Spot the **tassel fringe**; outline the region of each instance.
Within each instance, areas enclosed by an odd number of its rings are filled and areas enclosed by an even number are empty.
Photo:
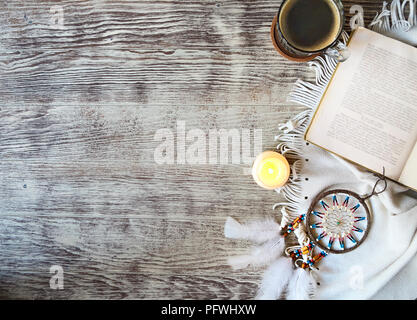
[[[315,83],[311,83],[300,80],[296,82],[294,87],[287,100],[290,102],[300,104],[308,108],[298,114],[285,124],[279,125],[279,129],[283,132],[274,138],[278,143],[277,150],[288,158],[292,163],[290,181],[283,187],[276,190],[279,194],[283,195],[286,201],[283,203],[276,203],[273,207],[273,209],[281,207],[282,218],[281,223],[282,228],[290,221],[294,219],[299,215],[300,209],[299,201],[301,197],[301,178],[298,172],[302,171],[302,158],[304,142],[304,134],[310,121],[313,111],[318,105],[326,87],[330,80],[337,65],[337,60],[328,56],[323,57],[319,56],[310,62],[309,66],[315,70],[316,76]],[[347,43],[348,35],[345,31],[342,36],[342,42]]]
[[[417,25],[417,16],[416,12],[417,2],[416,0],[393,0],[388,10],[388,4],[384,0],[381,14],[377,14],[369,26],[372,30],[380,33],[397,32],[405,32],[409,31],[411,27]],[[406,17],[406,9],[408,6],[408,17]]]

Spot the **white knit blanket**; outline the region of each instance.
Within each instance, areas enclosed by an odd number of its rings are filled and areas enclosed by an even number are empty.
[[[360,247],[346,254],[330,254],[321,261],[316,276],[321,285],[314,290],[314,299],[417,299],[417,278],[414,273],[417,269],[417,200],[409,190],[395,183],[389,181],[387,190],[379,195],[370,198],[368,204],[373,216],[373,221],[367,238]],[[278,144],[277,149],[293,162],[291,180],[287,185],[276,191],[285,197],[285,202],[275,204],[274,208],[281,211],[281,227],[301,214],[307,211],[311,201],[323,190],[337,188],[348,189],[362,195],[370,194],[377,178],[374,175],[342,159],[304,141],[303,135],[336,66],[336,61],[328,57],[318,57],[309,64],[316,72],[316,83],[308,83],[301,80],[297,81],[295,88],[289,97],[289,101],[304,105],[307,109],[280,127],[281,133],[276,137]],[[262,299],[276,299],[280,298],[297,299],[301,295],[291,293],[292,275],[286,274],[284,259],[291,260],[271,252],[277,252],[277,239],[272,246],[268,244],[268,253],[262,247],[258,247],[245,257],[233,257],[228,261],[236,269],[250,265],[257,267],[266,266],[265,274],[258,297]],[[417,42],[417,27],[416,0],[394,0],[389,7],[384,3],[382,11],[368,27],[373,30],[416,46]],[[248,239],[258,243],[264,243],[269,232],[275,232],[275,222],[267,220],[258,222],[255,228],[257,234],[263,234],[265,239],[249,235],[254,224],[245,226],[248,235],[240,235],[231,231],[236,221],[229,218],[225,227],[225,235],[232,238]],[[405,7],[409,8],[409,16],[405,17]],[[277,288],[281,286],[286,287],[283,291]],[[302,299],[308,297],[301,294]]]

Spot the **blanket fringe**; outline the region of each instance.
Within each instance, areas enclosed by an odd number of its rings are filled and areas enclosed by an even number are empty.
[[[393,0],[390,5],[388,10],[388,4],[384,0],[383,7],[381,13],[376,15],[372,22],[368,25],[372,30],[381,33],[392,32],[405,32],[409,30],[413,26],[417,25],[417,13],[416,15],[417,0]],[[408,6],[408,16],[406,19],[406,10]]]
[[[299,113],[285,124],[280,124],[278,128],[282,133],[274,138],[278,142],[277,151],[286,156],[292,163],[290,181],[284,187],[275,190],[280,194],[283,195],[286,201],[274,204],[273,209],[281,207],[282,218],[281,221],[281,227],[283,227],[289,222],[295,219],[300,213],[300,206],[299,201],[301,197],[301,178],[298,173],[303,169],[302,148],[305,143],[304,138],[304,134],[310,121],[313,111],[319,103],[325,89],[330,80],[337,65],[337,60],[328,56],[320,56],[309,62],[309,66],[315,71],[316,75],[315,83],[298,80],[288,98],[288,102],[296,103],[309,108]],[[342,42],[346,43],[349,35],[343,31],[342,38]]]

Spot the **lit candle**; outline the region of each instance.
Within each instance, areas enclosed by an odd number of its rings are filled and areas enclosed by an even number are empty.
[[[266,151],[259,155],[258,155],[254,162],[252,169],[252,174],[254,179],[258,185],[266,189],[275,189],[281,187],[288,181],[290,173],[290,167],[288,162],[284,156],[274,151]]]

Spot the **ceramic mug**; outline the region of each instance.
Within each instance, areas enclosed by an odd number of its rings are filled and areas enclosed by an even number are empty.
[[[346,60],[349,56],[349,52],[347,48],[340,40],[343,31],[343,27],[345,19],[343,5],[340,0],[284,0],[279,9],[275,29],[275,40],[283,53],[290,58],[294,58],[294,60],[307,60],[321,53],[325,53],[335,58],[341,62]]]

